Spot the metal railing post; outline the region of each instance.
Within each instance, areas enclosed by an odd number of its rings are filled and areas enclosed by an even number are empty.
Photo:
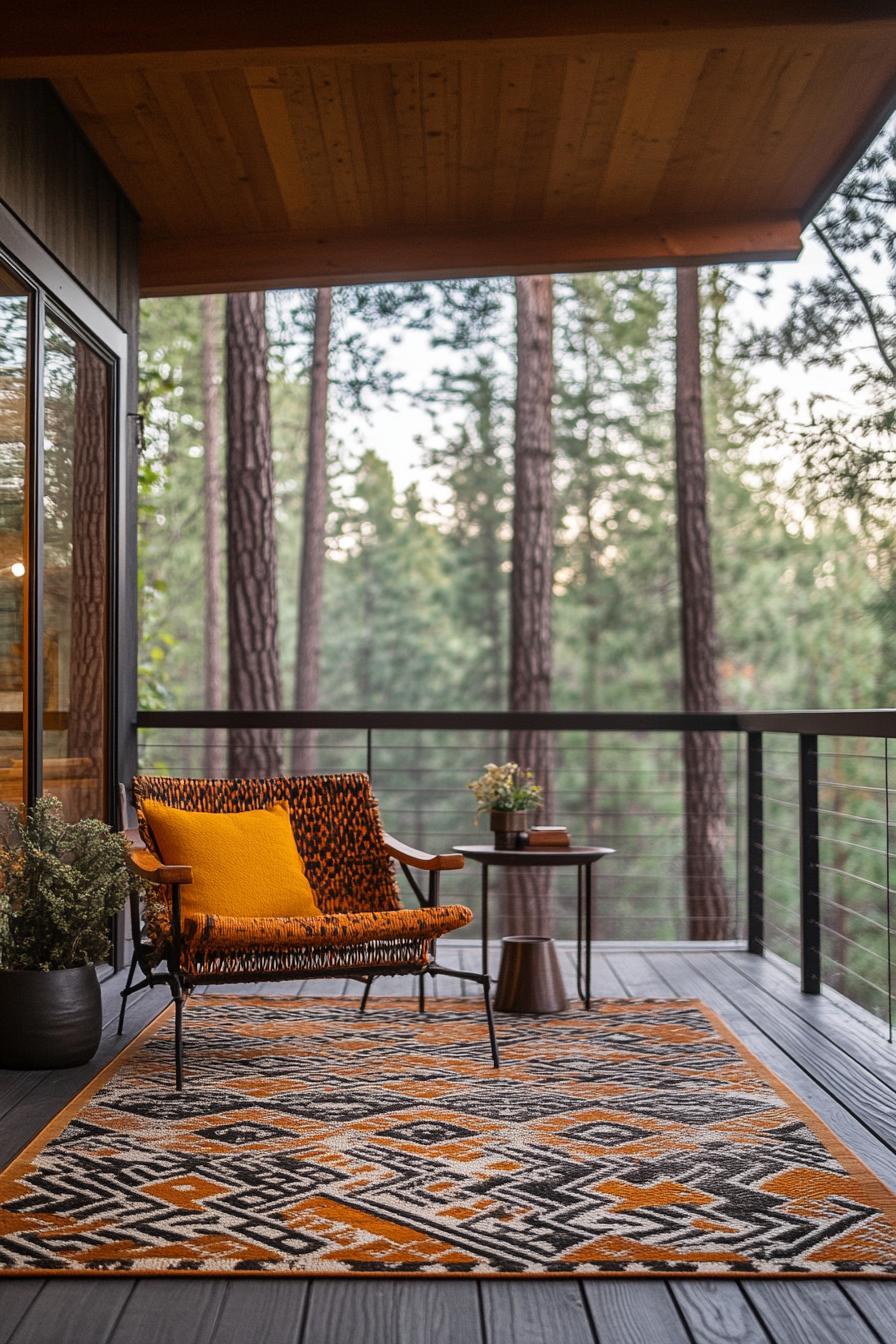
[[[799,734],[799,813],[800,835],[800,910],[801,986],[804,993],[820,993],[821,979],[820,899],[818,787],[818,737],[812,734]]]
[[[884,820],[885,844],[886,919],[887,959],[887,1015],[888,1039],[892,1043],[894,1035],[893,1009],[894,1005],[893,966],[893,926],[890,828],[891,830],[890,796],[889,740],[884,738]]]
[[[372,730],[369,726],[366,731],[366,773],[372,784],[373,768],[373,735]]]
[[[761,733],[750,731],[747,735],[747,841],[748,893],[748,952],[761,956],[764,951],[764,880],[763,819],[763,750]]]

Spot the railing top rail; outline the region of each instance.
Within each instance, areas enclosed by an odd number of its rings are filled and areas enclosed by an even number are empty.
[[[896,709],[874,709],[829,711],[825,710],[742,713],[736,716],[740,727],[745,730],[772,733],[799,733],[819,735],[896,738]]]
[[[139,711],[137,718],[137,727],[234,728],[332,728],[496,730],[505,729],[540,729],[557,731],[594,730],[653,731],[681,731],[685,729],[733,731],[738,727],[736,716],[731,714],[640,713],[636,712],[602,713],[551,711],[546,712],[470,711],[227,711]]]
[[[137,716],[137,728],[232,729],[240,728],[421,730],[492,731],[518,729],[556,731],[624,731],[628,732],[745,731],[896,738],[896,709],[870,709],[866,710],[738,713],[631,712],[383,711],[329,711],[141,710]]]

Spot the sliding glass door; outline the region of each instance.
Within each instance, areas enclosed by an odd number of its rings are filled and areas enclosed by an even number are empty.
[[[107,815],[110,808],[110,757],[112,629],[110,595],[114,472],[112,455],[116,365],[113,356],[41,291],[0,261],[0,801],[27,804],[42,793],[59,796],[69,819]]]

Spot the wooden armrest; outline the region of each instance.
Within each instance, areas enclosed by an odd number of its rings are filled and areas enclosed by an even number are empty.
[[[124,833],[129,846],[126,860],[130,871],[153,885],[187,885],[192,883],[192,870],[190,866],[182,865],[165,865],[144,845],[137,830],[129,830]]]
[[[432,854],[407,846],[387,833],[384,837],[387,852],[391,857],[408,866],[425,870],[451,870],[464,868],[464,856],[455,853],[447,854]]]

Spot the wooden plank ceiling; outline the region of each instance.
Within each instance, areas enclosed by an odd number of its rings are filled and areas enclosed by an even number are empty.
[[[294,4],[247,5],[222,0],[205,15],[170,0],[147,0],[147,14],[117,8],[114,29],[92,0],[66,6],[50,0],[18,16],[0,54],[0,78],[48,77],[142,216],[142,289],[149,294],[447,275],[552,271],[797,255],[801,227],[881,122],[896,89],[896,5],[788,3],[742,5],[554,0],[554,4],[481,0],[422,12],[404,0],[333,4],[310,17]]]

